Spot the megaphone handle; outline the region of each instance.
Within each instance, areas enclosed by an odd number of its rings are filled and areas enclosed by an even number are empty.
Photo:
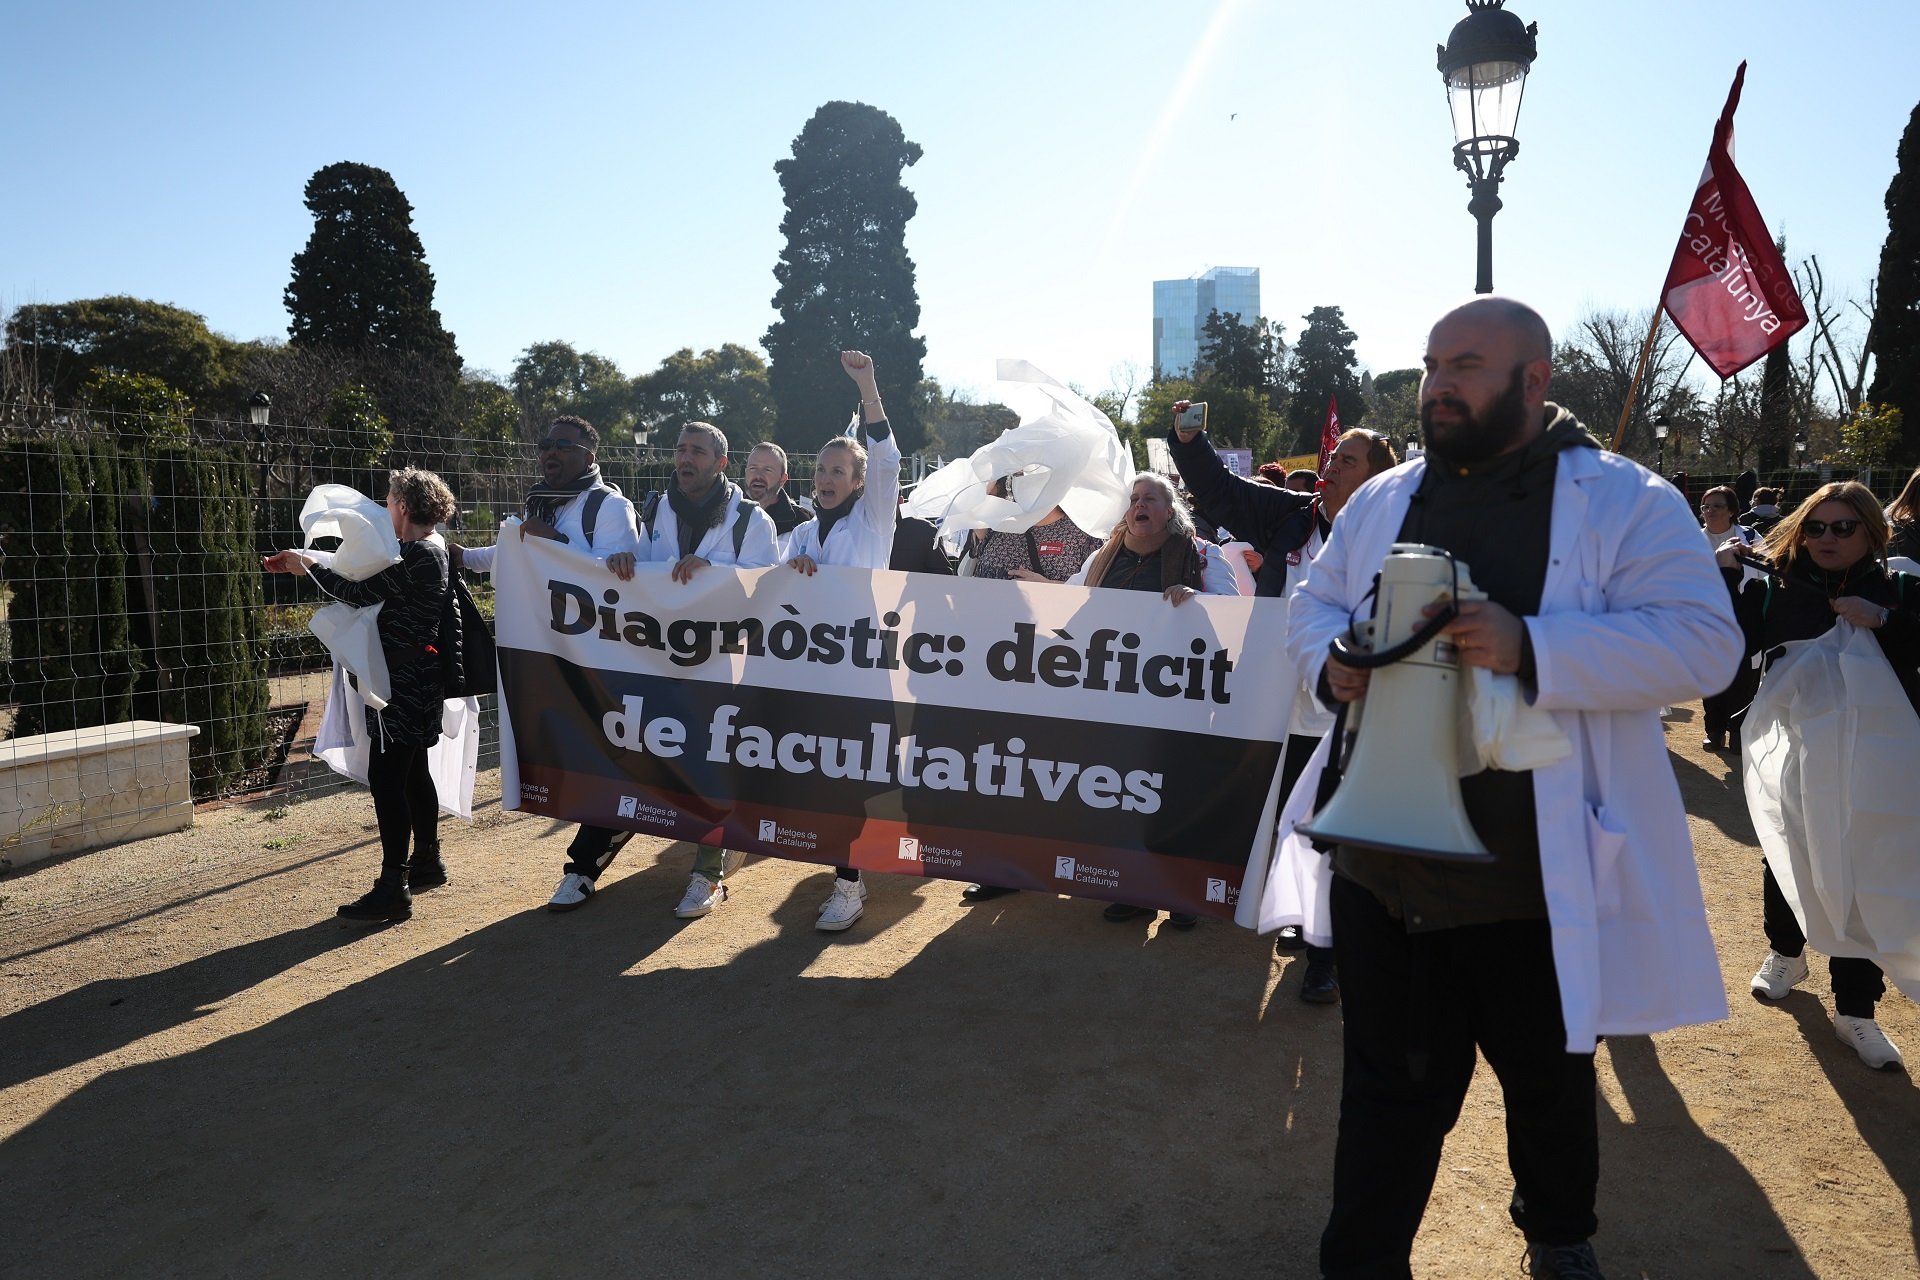
[[[1417,628],[1407,639],[1398,644],[1377,652],[1369,652],[1352,648],[1347,643],[1346,637],[1335,637],[1329,644],[1329,655],[1347,666],[1370,670],[1393,664],[1407,658],[1430,642],[1443,629],[1458,617],[1458,604],[1450,599],[1440,612]]]

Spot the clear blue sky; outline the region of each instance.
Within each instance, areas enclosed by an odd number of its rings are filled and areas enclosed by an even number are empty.
[[[1436,0],[920,5],[577,3],[98,4],[8,5],[0,74],[11,109],[0,220],[0,306],[129,292],[190,308],[233,337],[285,336],[282,290],[311,226],[300,191],[314,169],[345,159],[389,169],[408,196],[438,284],[437,303],[468,364],[504,373],[528,343],[561,338],[644,373],[676,347],[757,342],[770,321],[782,204],[772,167],[817,105],[841,97],[884,107],[926,151],[905,179],[920,201],[907,241],[918,268],[928,372],[950,386],[986,389],[996,357],[1014,354],[1097,391],[1121,362],[1150,363],[1150,281],[1224,264],[1262,268],[1264,310],[1297,336],[1310,306],[1342,305],[1366,366],[1378,371],[1417,363],[1427,325],[1473,285],[1473,230],[1433,52],[1465,7]],[[1920,4],[1897,2],[1695,4],[1661,0],[1512,0],[1513,11],[1542,28],[1494,242],[1496,285],[1539,306],[1558,332],[1587,307],[1646,308],[1655,298],[1736,63],[1750,60],[1736,156],[1763,212],[1798,256],[1817,251],[1832,285],[1863,296],[1885,234],[1884,196],[1900,134],[1919,95]]]

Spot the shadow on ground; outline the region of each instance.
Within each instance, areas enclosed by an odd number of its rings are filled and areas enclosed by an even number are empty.
[[[613,881],[587,910],[562,916],[531,908],[257,1028],[175,1058],[111,1072],[79,1090],[0,1148],[14,1171],[0,1216],[10,1264],[22,1274],[235,1273],[782,1275],[1193,1274],[1244,1268],[1308,1275],[1328,1187],[1339,1061],[1337,1012],[1300,1006],[1289,973],[1268,1017],[1260,1012],[1272,972],[1243,933],[1224,927],[1150,933],[1100,922],[1097,905],[1026,894],[967,913],[884,981],[804,976],[831,949],[863,946],[919,903],[898,881],[878,883],[866,921],[845,936],[812,929],[826,874],[801,880],[771,914],[779,932],[714,969],[631,971],[687,927],[666,913],[686,873],[678,860]],[[8,1066],[11,1080],[113,1048],[320,950],[366,939],[325,922],[130,983],[122,1006],[90,987],[0,1023],[0,1036],[57,1031],[60,1041]],[[53,1236],[31,1224],[74,1220],[71,1199],[83,1186],[92,1208],[79,1231]]]

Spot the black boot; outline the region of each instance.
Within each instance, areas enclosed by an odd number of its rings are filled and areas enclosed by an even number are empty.
[[[410,892],[417,893],[446,885],[448,881],[447,871],[437,842],[433,845],[416,848],[407,870],[406,883]]]
[[[345,920],[360,921],[404,921],[410,918],[412,909],[411,897],[406,884],[406,869],[398,867],[383,867],[379,877],[369,892],[353,902],[340,906],[337,910],[338,917]]]

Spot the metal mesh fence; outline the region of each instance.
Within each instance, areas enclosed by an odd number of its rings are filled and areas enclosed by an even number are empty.
[[[314,485],[337,481],[383,498],[390,468],[420,466],[440,473],[459,500],[447,536],[466,545],[489,545],[500,520],[517,512],[537,468],[532,446],[406,433],[371,467],[363,444],[326,428],[40,410],[27,419],[0,411],[0,738],[0,867],[24,844],[48,844],[55,828],[113,825],[117,839],[190,806],[271,796],[294,800],[351,785],[311,756],[331,681],[331,660],[307,623],[325,599],[308,578],[265,574],[260,556],[303,543],[297,514]],[[597,457],[604,477],[635,499],[671,484],[671,456],[628,443],[607,443]],[[484,698],[480,766],[492,768],[499,760],[498,711]],[[1786,487],[1788,510],[1825,477],[1810,468],[1764,479]],[[813,456],[792,455],[790,490],[809,491]],[[483,612],[492,615],[492,583],[483,577],[468,582]],[[1690,498],[1732,476],[1690,475]],[[915,459],[915,479],[938,461]]]
[[[376,499],[385,497],[389,469],[416,465],[439,472],[460,504],[445,533],[463,545],[488,546],[501,519],[516,513],[537,470],[532,446],[405,435],[374,468],[334,431],[278,422],[259,428],[237,422],[42,410],[29,421],[0,412],[0,749],[0,868],[31,844],[43,854],[111,825],[121,839],[182,805],[276,796],[294,800],[351,785],[311,756],[331,680],[331,659],[306,624],[326,599],[308,578],[264,573],[261,556],[303,543],[297,517],[308,493],[319,482],[347,483]],[[629,444],[603,444],[597,459],[604,477],[636,500],[671,483],[671,455]],[[498,717],[484,698],[480,767],[499,763]],[[810,491],[813,457],[790,456],[791,491]],[[469,576],[481,611],[492,615],[492,584]]]

